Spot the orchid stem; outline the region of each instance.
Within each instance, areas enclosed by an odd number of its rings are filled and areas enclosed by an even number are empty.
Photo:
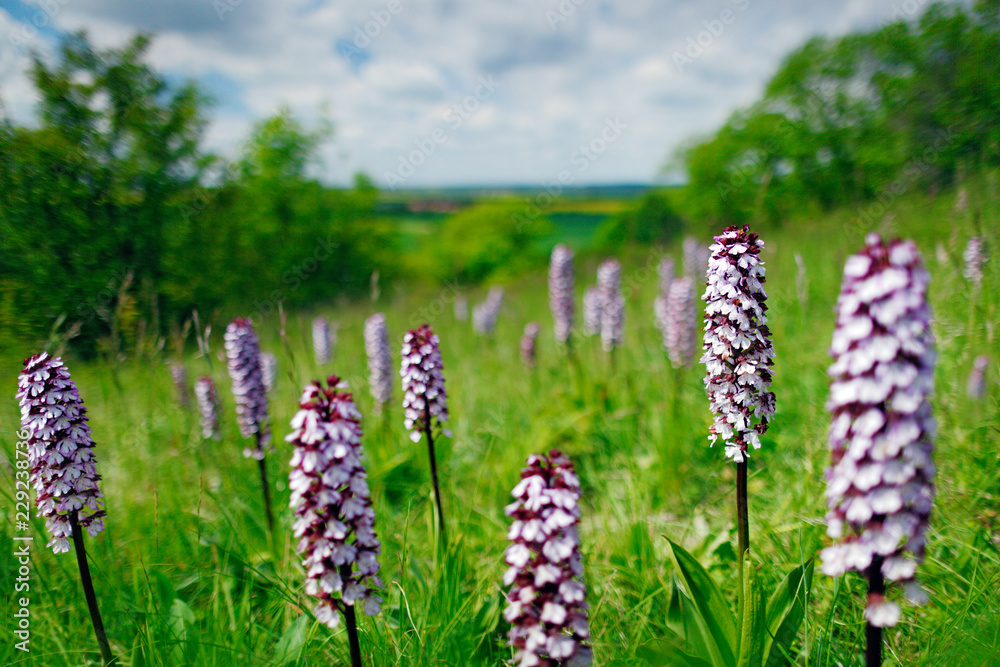
[[[86,554],[81,527],[78,520],[77,512],[74,511],[70,516],[72,536],[81,577],[81,581],[96,637],[101,650],[103,667],[110,667],[118,664],[116,657],[112,654],[102,621],[93,586]]]

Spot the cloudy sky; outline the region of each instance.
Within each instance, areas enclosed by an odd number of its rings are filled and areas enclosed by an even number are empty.
[[[323,150],[323,180],[347,184],[354,172],[365,171],[382,187],[460,185],[545,184],[560,178],[576,184],[662,181],[662,168],[679,142],[717,127],[733,110],[754,101],[784,55],[814,34],[836,35],[873,26],[927,5],[927,0],[834,0],[826,3],[791,0],[352,0],[48,0],[44,3],[0,0],[0,96],[5,112],[21,123],[31,123],[36,96],[22,73],[28,58],[13,45],[19,41],[50,54],[61,34],[85,27],[98,47],[118,47],[137,31],[152,31],[156,37],[148,59],[172,80],[196,79],[216,100],[205,145],[211,150],[232,157],[253,123],[286,105],[309,126],[325,115],[335,124],[335,137]]]

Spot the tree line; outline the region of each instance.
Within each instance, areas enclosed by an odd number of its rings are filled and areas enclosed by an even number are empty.
[[[0,348],[15,340],[43,340],[57,329],[75,331],[74,344],[82,354],[121,349],[142,339],[153,341],[199,308],[204,319],[241,313],[269,314],[281,302],[290,307],[365,293],[375,269],[385,278],[393,276],[394,235],[379,223],[374,211],[376,192],[367,178],[359,177],[353,189],[330,189],[309,176],[320,143],[330,137],[331,127],[308,130],[285,110],[257,124],[232,163],[206,152],[203,142],[211,100],[193,83],[173,85],[143,61],[151,38],[139,34],[120,49],[96,50],[83,32],[65,39],[51,64],[35,54],[28,73],[40,97],[35,124],[21,127],[4,118],[0,126]]]
[[[934,3],[912,20],[897,20],[870,31],[835,38],[815,37],[786,57],[755,104],[737,111],[713,134],[690,141],[676,152],[671,166],[682,166],[688,177],[679,206],[692,218],[718,223],[742,224],[752,219],[779,222],[793,212],[830,209],[840,205],[859,205],[892,190],[947,187],[967,176],[1000,163],[1000,0],[981,0],[973,5]]]

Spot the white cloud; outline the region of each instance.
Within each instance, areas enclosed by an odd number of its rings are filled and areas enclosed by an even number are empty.
[[[603,0],[563,0],[564,19],[552,26],[545,12],[559,12],[560,0],[515,0],[503,3],[480,0],[366,0],[349,4],[315,0],[274,3],[263,0],[217,0],[233,7],[220,17],[213,0],[175,0],[169,3],[135,3],[128,0],[69,0],[51,20],[62,32],[87,28],[94,42],[103,48],[119,46],[138,29],[157,33],[149,58],[154,66],[172,76],[202,80],[219,99],[206,142],[211,149],[232,155],[253,123],[286,105],[308,123],[328,108],[336,128],[335,141],[324,149],[327,178],[346,183],[354,170],[368,171],[378,182],[437,127],[448,135],[407,181],[408,186],[460,183],[538,183],[555,178],[579,147],[599,136],[607,119],[620,118],[628,127],[578,178],[578,182],[646,182],[654,178],[672,151],[685,137],[712,130],[738,107],[754,101],[783,56],[813,34],[837,34],[882,23],[893,13],[893,0],[793,3],[783,0],[632,0],[620,3]],[[16,60],[9,58],[0,39],[0,94],[10,115],[27,123],[35,97]],[[501,83],[455,128],[445,114],[475,92],[481,77],[491,77]],[[338,42],[349,43],[367,28],[371,37],[353,61],[338,51]],[[700,38],[706,45],[693,61],[679,68],[675,56]],[[20,26],[5,12],[0,11],[0,37]],[[38,49],[53,49],[52,41],[39,36]],[[731,18],[720,32],[718,23],[728,9]]]

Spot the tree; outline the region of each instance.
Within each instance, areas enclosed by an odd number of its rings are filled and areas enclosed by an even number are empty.
[[[656,189],[645,194],[634,208],[629,209],[606,221],[596,230],[595,243],[603,249],[612,250],[627,243],[644,244],[658,243],[664,245],[668,244],[683,233],[685,225],[683,219],[673,208],[665,193]]]
[[[35,53],[29,74],[40,95],[38,129],[6,127],[0,146],[0,188],[3,197],[0,218],[6,264],[3,300],[19,310],[24,335],[40,335],[62,314],[83,324],[82,340],[91,342],[108,329],[97,315],[112,307],[117,294],[130,273],[136,296],[150,307],[148,286],[162,279],[165,241],[180,202],[196,186],[205,161],[199,149],[207,100],[192,83],[174,88],[143,62],[150,38],[140,34],[119,50],[96,51],[82,32],[65,39],[52,66]]]

